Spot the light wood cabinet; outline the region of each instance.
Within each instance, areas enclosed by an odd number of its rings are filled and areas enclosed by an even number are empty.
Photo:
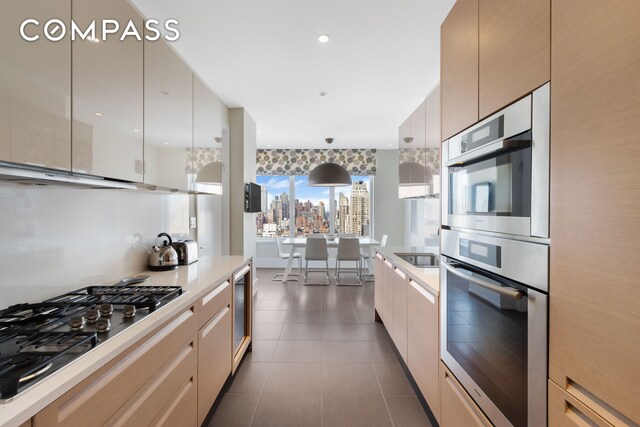
[[[193,371],[170,400],[155,418],[150,425],[158,427],[191,426],[196,426],[200,425],[197,419],[197,376],[196,371]]]
[[[232,367],[232,327],[231,300],[198,332],[198,348],[197,425],[202,424],[222,387],[231,373]]]
[[[220,311],[232,298],[232,291],[231,280],[230,278],[217,286],[211,291],[201,298],[198,303],[199,307],[198,311],[199,319],[199,329],[212,319],[214,315]]]
[[[196,320],[195,307],[190,307],[129,350],[109,363],[58,399],[34,417],[34,425],[38,427],[62,425],[69,426],[86,426],[89,419],[94,425],[128,425],[135,426],[147,423],[156,416],[196,368],[197,360]]]
[[[483,119],[546,83],[550,80],[551,16],[551,0],[534,1],[522,0],[511,1],[495,0],[479,0],[479,119]]]
[[[374,303],[376,314],[376,320],[382,319],[382,309],[383,311],[382,298],[383,291],[382,287],[383,285],[384,263],[384,258],[380,253],[376,253],[374,267]]]
[[[478,121],[478,0],[458,0],[441,26],[441,106],[442,116],[441,120],[442,140],[445,140],[465,129]]]
[[[145,184],[182,190],[190,190],[191,159],[189,153],[193,145],[193,73],[189,68],[163,39],[153,42],[145,42],[144,53],[144,178]]]
[[[407,333],[408,337],[407,350],[408,367],[419,388],[437,420],[439,420],[440,401],[439,396],[439,366],[440,362],[439,341],[439,312],[438,298],[427,291],[420,285],[410,280],[408,290],[408,324]]]
[[[71,20],[71,0],[52,0],[43,2],[39,0],[4,0],[2,7],[3,11],[0,15],[0,54],[2,61],[0,68],[0,161],[4,161],[65,170],[71,170],[71,42],[67,36],[56,43],[45,38],[43,28],[46,22],[55,17],[66,23]],[[22,38],[19,29],[26,19],[36,19],[41,25],[25,24],[24,31],[27,37],[40,37],[31,43]]]
[[[637,46],[640,39],[640,3],[633,1],[606,2],[570,0],[552,2],[551,179],[550,327],[549,376],[556,383],[613,425],[640,424],[640,365],[638,357],[640,353],[640,288],[637,281],[640,276],[640,214],[640,178],[638,140],[640,132],[640,71],[640,51]]]
[[[100,29],[93,40],[76,38],[72,43],[72,118],[72,167],[74,171],[111,178],[137,182],[143,182],[143,42],[129,36],[121,41],[119,33],[109,35],[103,41]],[[144,26],[143,19],[126,0],[74,0],[72,18],[82,29],[87,28],[93,20],[113,19],[123,23],[134,22],[140,35]]]
[[[393,273],[391,284],[392,290],[393,309],[392,314],[392,324],[391,335],[395,345],[406,364],[407,362],[407,303],[408,281],[406,274],[396,267]]]
[[[457,427],[461,426],[470,427],[491,427],[491,423],[457,380],[441,361],[440,366],[440,415],[439,424],[443,427]]]
[[[582,427],[587,426],[596,427],[611,427],[612,425],[599,416],[585,405],[574,397],[559,387],[554,382],[550,380],[548,386],[548,397],[549,401],[548,406],[548,419],[549,427]]]
[[[252,325],[253,273],[252,263],[249,263],[234,273],[232,278],[233,292],[232,318],[233,340],[233,358],[232,373],[235,373],[246,351],[250,349],[252,338]]]
[[[393,296],[392,292],[393,270],[393,266],[389,260],[385,260],[383,270],[382,295],[382,304],[383,308],[381,316],[384,324],[388,332],[392,332],[393,312]]]

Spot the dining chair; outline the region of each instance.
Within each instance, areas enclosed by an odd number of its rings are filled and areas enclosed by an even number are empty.
[[[366,249],[362,248],[360,254],[362,259],[361,264],[363,272],[368,268],[367,262],[370,262],[369,252],[371,248]],[[384,234],[381,238],[379,247],[385,247],[387,243],[388,239],[388,235]],[[371,274],[362,274],[361,277],[364,277],[365,282],[373,282],[375,277]]]
[[[329,269],[328,259],[329,257],[327,246],[327,240],[324,238],[307,238],[305,246],[305,268],[303,285],[311,285],[316,283],[308,283],[308,272],[319,272],[326,271],[326,283],[318,283],[316,284],[326,286],[330,284]],[[326,270],[309,270],[308,265],[309,261],[325,261]]]
[[[294,252],[292,257],[298,261],[298,265],[297,274],[294,275],[290,274],[288,276],[287,281],[298,281],[302,268],[302,254],[298,252]],[[287,260],[289,259],[290,253],[285,250],[282,243],[283,239],[275,236],[275,239],[278,255],[281,259]],[[284,273],[279,273],[274,276],[272,280],[275,281],[280,280],[279,277],[284,277]],[[289,279],[294,277],[296,279]]]
[[[339,238],[336,260],[336,273],[335,271],[336,286],[348,285],[355,286],[363,285],[360,279],[361,269],[361,260],[359,239],[354,237],[350,238],[346,237]],[[358,283],[354,284],[343,284],[339,282],[339,278],[341,270],[341,263],[344,261],[356,263],[356,270],[346,270],[344,271],[355,272]]]

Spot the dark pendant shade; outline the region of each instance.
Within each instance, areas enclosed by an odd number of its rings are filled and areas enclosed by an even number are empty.
[[[352,185],[351,177],[345,168],[335,163],[324,163],[314,168],[310,173],[308,177],[308,186],[326,186],[331,187],[344,186],[348,186]]]

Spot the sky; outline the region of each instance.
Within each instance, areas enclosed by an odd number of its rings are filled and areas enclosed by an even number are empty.
[[[302,202],[309,200],[315,205],[322,200],[328,207],[329,193],[329,187],[311,187],[307,185],[307,176],[295,176],[296,190],[295,198]],[[266,185],[268,193],[268,201],[267,208],[275,195],[279,195],[284,192],[288,193],[289,187],[289,176],[257,176],[257,184],[262,186]],[[336,187],[336,202],[340,192],[344,193],[346,197],[350,197],[351,187],[348,186],[344,187]],[[352,181],[363,181],[367,184],[367,188],[370,189],[369,182],[369,177],[365,176],[352,176]]]

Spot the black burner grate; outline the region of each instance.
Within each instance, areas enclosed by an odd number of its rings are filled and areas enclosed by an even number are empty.
[[[151,312],[166,302],[182,294],[182,288],[169,286],[89,286],[46,301],[53,303],[64,303],[80,305],[112,304],[115,305],[132,305],[139,309],[147,308]]]

